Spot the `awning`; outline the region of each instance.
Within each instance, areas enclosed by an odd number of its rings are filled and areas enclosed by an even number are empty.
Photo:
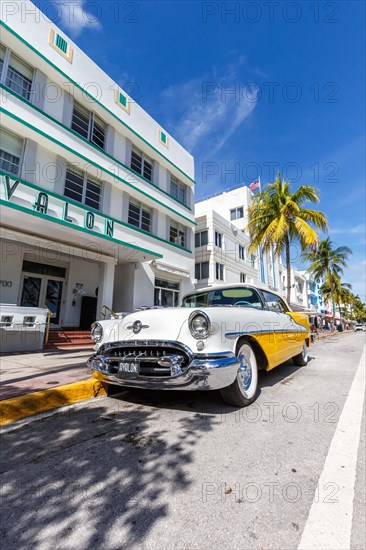
[[[155,268],[157,270],[169,273],[177,276],[186,278],[190,277],[190,271],[182,269],[180,269],[175,266],[170,265],[156,260],[154,260],[150,262],[151,267]]]

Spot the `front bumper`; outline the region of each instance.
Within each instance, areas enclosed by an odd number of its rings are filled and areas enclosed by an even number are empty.
[[[162,390],[216,390],[229,386],[235,380],[239,366],[238,358],[230,351],[205,354],[193,354],[189,349],[189,363],[181,373],[156,377],[152,375],[146,376],[140,374],[132,377],[130,373],[116,371],[116,359],[109,356],[99,349],[98,352],[92,355],[87,362],[92,371],[93,377],[101,381],[120,386]],[[144,345],[144,342],[138,342],[139,348]],[[122,345],[122,343],[115,343],[114,346]],[[123,342],[125,346],[131,342]],[[146,342],[146,344],[151,346],[151,342]],[[183,344],[174,343],[179,346]],[[172,345],[171,341],[168,345]]]

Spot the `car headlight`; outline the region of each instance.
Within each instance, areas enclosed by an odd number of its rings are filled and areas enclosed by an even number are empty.
[[[97,343],[101,341],[103,337],[103,328],[101,324],[97,322],[94,322],[91,326],[91,337],[93,341]]]
[[[189,328],[191,333],[193,337],[197,339],[206,338],[208,335],[211,327],[211,323],[209,317],[203,312],[198,310],[192,313],[189,318]]]

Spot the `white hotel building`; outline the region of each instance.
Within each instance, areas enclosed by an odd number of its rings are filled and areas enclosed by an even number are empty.
[[[197,226],[195,236],[195,280],[197,289],[217,284],[230,284],[245,283],[259,285],[263,288],[276,291],[286,298],[287,290],[287,273],[281,257],[276,257],[271,253],[263,253],[259,250],[254,254],[249,254],[248,250],[250,242],[249,234],[246,229],[248,222],[248,207],[252,204],[253,195],[248,187],[243,186],[218,194],[196,203],[195,212]],[[291,268],[291,279],[290,304],[295,311],[312,310],[308,302],[307,281],[305,273]]]
[[[192,156],[116,84],[61,31],[29,2],[10,3],[20,8],[1,20],[0,68],[1,107],[0,187],[1,191],[1,303],[25,307],[47,307],[52,311],[51,327],[89,327],[104,305],[120,312],[151,305],[176,305],[183,295],[193,289],[194,265],[194,162]]]

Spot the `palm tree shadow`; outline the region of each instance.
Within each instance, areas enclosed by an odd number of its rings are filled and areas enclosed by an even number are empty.
[[[159,410],[175,410],[193,412],[198,415],[211,415],[214,417],[229,414],[241,408],[226,404],[222,399],[219,391],[167,391],[136,389],[122,389],[118,388],[110,394],[116,400],[136,405],[141,405],[153,407]]]
[[[63,410],[54,415],[37,420],[2,434],[1,457],[1,477],[2,485],[0,526],[3,548],[35,548],[39,547],[90,548],[116,548],[126,546],[143,545],[145,538],[158,521],[169,514],[171,497],[186,490],[192,483],[187,466],[195,460],[195,448],[199,442],[220,420],[211,412],[199,413],[194,410],[183,418],[178,416],[174,431],[169,428],[171,420],[162,407],[132,406],[132,401],[123,403],[117,399],[107,406],[105,400]]]

